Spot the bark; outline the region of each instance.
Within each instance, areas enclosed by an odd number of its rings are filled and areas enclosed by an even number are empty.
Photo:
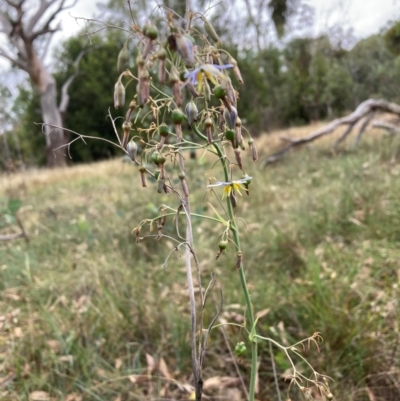
[[[41,110],[44,127],[44,131],[46,139],[46,149],[47,163],[48,167],[65,167],[67,164],[67,156],[63,149],[54,150],[68,143],[68,139],[63,129],[63,120],[59,109],[56,102],[56,97],[57,93],[56,84],[54,77],[43,70],[41,74],[42,80],[40,81],[41,97]],[[50,124],[59,128],[52,128],[49,124]]]
[[[63,121],[60,109],[57,104],[57,92],[55,79],[43,64],[44,54],[39,55],[35,43],[44,41],[46,50],[53,34],[59,27],[50,27],[58,13],[74,5],[74,1],[66,5],[66,0],[40,0],[36,10],[29,9],[29,2],[25,0],[14,1],[6,0],[0,10],[0,32],[6,35],[8,42],[0,46],[0,55],[10,61],[16,66],[28,73],[34,86],[39,89],[41,98],[41,112],[44,125],[43,131],[46,138],[46,146],[47,166],[52,167],[63,167],[67,165],[67,156],[63,150],[54,150],[67,143],[68,139],[63,128]],[[69,100],[61,99],[64,114]]]
[[[386,121],[376,120],[374,122],[373,120],[372,126],[375,128],[379,128],[387,130],[392,135],[396,134],[400,134],[400,128],[399,126],[392,123]]]

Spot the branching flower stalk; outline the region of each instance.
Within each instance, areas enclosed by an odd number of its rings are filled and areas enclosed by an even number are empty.
[[[253,138],[244,126],[238,112],[238,94],[229,76],[232,72],[239,84],[243,82],[237,62],[222,46],[221,40],[204,15],[191,13],[187,2],[184,27],[174,12],[160,6],[161,16],[141,28],[135,24],[130,35],[138,40],[139,53],[136,58],[135,71],[122,70],[122,65],[126,67],[128,39],[126,40],[118,61],[119,74],[114,89],[114,108],[125,108],[125,100],[131,96],[120,131],[110,114],[116,137],[115,146],[124,151],[131,161],[138,166],[139,180],[144,188],[148,186],[146,176],[155,178],[157,192],[174,195],[179,204],[174,207],[162,204],[156,217],[142,220],[133,231],[137,243],[150,236],[158,240],[168,238],[176,244],[174,250],[178,251],[183,248],[185,253],[186,279],[189,292],[191,331],[191,354],[196,401],[201,401],[203,388],[202,369],[206,353],[207,342],[223,305],[222,291],[220,304],[207,329],[203,329],[203,313],[210,292],[214,287],[216,281],[215,274],[204,292],[201,283],[201,274],[193,236],[192,217],[197,216],[211,221],[222,227],[216,260],[225,252],[230,257],[230,248],[234,248],[235,261],[231,264],[237,269],[246,307],[244,328],[251,344],[251,371],[249,381],[248,400],[255,401],[258,351],[258,341],[266,340],[281,348],[293,367],[293,378],[291,384],[295,384],[306,394],[308,387],[303,386],[303,382],[319,385],[320,377],[306,361],[314,376],[313,381],[299,373],[290,356],[289,351],[304,360],[296,348],[297,344],[288,350],[273,340],[259,336],[256,329],[257,321],[246,279],[243,261],[246,255],[241,246],[239,229],[234,210],[242,191],[248,195],[252,178],[246,172],[244,166],[249,158],[256,161],[258,157]],[[221,166],[224,182],[209,177],[208,191],[215,194],[223,213],[209,203],[216,217],[191,213],[190,190],[184,152],[196,150],[208,152],[218,159],[211,167]],[[175,221],[175,234],[167,235],[162,232],[168,221]],[[245,343],[239,342],[236,350],[243,356],[246,352]],[[72,142],[90,137],[72,132],[78,136],[67,145],[68,153]],[[185,221],[185,235],[181,235],[179,229],[182,215]],[[195,296],[194,276],[199,287],[199,300]],[[248,144],[248,159],[242,158],[242,152],[246,151],[245,138]],[[203,27],[191,27],[196,19],[203,22]],[[165,33],[166,37],[160,38],[158,26]],[[327,394],[329,387],[319,387]],[[156,235],[151,233],[155,225],[157,229]],[[147,226],[150,232],[142,234]],[[226,206],[221,202],[226,196]],[[192,31],[196,36],[195,40],[191,35]],[[135,88],[135,95],[129,92]],[[218,193],[222,188],[222,198]]]
[[[233,239],[237,252],[237,266],[240,280],[246,303],[246,312],[250,327],[255,329],[255,323],[254,312],[244,270],[240,241],[239,230],[236,221],[231,200],[227,197],[227,210],[229,218],[231,231],[233,235]],[[251,355],[252,359],[251,366],[251,374],[249,386],[249,400],[254,400],[255,396],[255,388],[257,369],[257,360],[258,350],[256,337],[251,342]],[[215,149],[222,167],[225,181],[229,183],[229,169],[226,158],[221,149],[219,143],[213,142],[213,146]],[[191,126],[197,136],[204,140],[208,139],[198,130],[196,126]]]

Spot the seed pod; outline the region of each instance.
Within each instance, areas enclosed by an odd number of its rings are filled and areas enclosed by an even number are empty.
[[[331,401],[332,399],[333,401],[334,397],[332,393],[328,393],[326,396],[327,400]]]
[[[154,25],[145,25],[142,31],[145,36],[150,39],[153,40],[157,39],[158,35],[158,30],[156,26]]]
[[[130,122],[124,121],[122,125],[123,133],[123,137],[121,142],[121,146],[124,148],[126,148],[127,142],[128,144],[129,136],[132,125]]]
[[[189,196],[189,190],[186,182],[185,173],[182,171],[180,171],[178,175],[178,176],[181,181],[182,190],[186,198],[187,197]]]
[[[164,123],[162,123],[158,128],[158,132],[160,135],[160,146],[163,146],[167,137],[169,133],[169,129],[167,125]]]
[[[228,60],[228,63],[233,65],[233,72],[238,82],[242,85],[243,83],[243,81],[240,70],[237,64],[237,62],[231,55]]]
[[[230,129],[234,129],[236,124],[237,117],[237,115],[238,117],[236,108],[232,107],[231,106],[231,110],[225,109],[223,114],[225,121],[227,125]]]
[[[165,155],[161,154],[158,156],[158,164],[160,168],[160,176],[157,178],[164,180],[165,182],[165,171],[164,164],[166,161]]]
[[[143,33],[147,38],[147,42],[145,47],[143,51],[143,58],[146,59],[148,55],[151,51],[153,45],[153,41],[158,38],[158,31],[155,25],[146,25],[143,29]]]
[[[221,100],[226,97],[227,94],[225,89],[219,85],[214,87],[213,92],[214,96],[218,99],[222,99]]]
[[[133,111],[136,107],[136,101],[134,100],[132,100],[129,105],[129,106],[128,110],[126,114],[125,121],[130,121],[131,119],[131,115]]]
[[[238,269],[242,267],[242,253],[243,252],[239,251],[237,253],[237,259],[236,268],[238,268]]]
[[[158,166],[159,164],[158,159],[160,155],[159,152],[155,151],[157,152],[154,152],[151,156],[151,158],[152,162]]]
[[[169,128],[168,128],[167,124],[163,123],[158,127],[158,131],[160,135],[160,137],[162,137],[166,138],[168,136],[169,132]]]
[[[120,74],[125,70],[128,68],[129,58],[129,53],[127,45],[127,41],[126,41],[123,46],[118,55],[117,67],[118,69],[119,74]]]
[[[237,116],[235,126],[236,139],[239,145],[242,145],[243,141],[242,132],[241,134],[242,127],[242,123],[241,119]],[[242,149],[243,151],[244,149],[244,145]]]
[[[194,58],[194,52],[192,39],[189,36],[180,34],[176,34],[175,37],[176,45],[176,49],[188,67],[189,67],[193,66],[195,61]]]
[[[193,123],[197,121],[198,114],[198,110],[196,104],[192,101],[186,105],[185,112],[190,126],[194,124]]]
[[[247,350],[246,346],[244,342],[240,342],[236,344],[235,349],[235,353],[237,356],[241,356],[245,355],[245,354]]]
[[[132,140],[128,142],[127,147],[127,151],[129,156],[132,161],[136,161],[136,157],[138,149],[138,146],[134,140],[132,138]]]
[[[177,141],[179,144],[182,140],[182,123],[185,119],[185,115],[183,113],[180,109],[175,109],[172,113],[172,120],[174,124],[175,129],[175,133],[177,137]]]
[[[212,144],[213,142],[212,133],[212,129],[213,123],[212,119],[208,116],[204,121],[204,126],[207,139],[209,144]]]
[[[229,242],[225,240],[221,240],[219,244],[219,250],[216,255],[216,260],[217,260],[227,247],[228,243]]]
[[[219,248],[222,252],[222,250],[226,250],[228,243],[229,242],[225,240],[221,240],[219,244]]]
[[[136,63],[138,67],[138,76],[140,76],[141,72],[145,65],[145,60],[142,55],[142,54],[139,53],[136,59]]]
[[[158,60],[158,79],[161,84],[165,84],[165,77],[166,71],[165,66],[165,62],[167,55],[167,53],[164,47],[161,47],[157,52],[155,56]]]
[[[143,51],[143,55],[142,53],[144,59],[146,59],[148,55],[151,51],[152,50],[153,42],[151,39],[147,39],[146,45]]]
[[[169,79],[171,84],[174,100],[177,107],[181,107],[182,105],[182,95],[180,85],[179,77],[176,68],[172,68]]]
[[[142,106],[148,102],[149,96],[150,86],[149,82],[150,78],[150,75],[146,68],[143,68],[139,77],[139,94],[138,98],[139,100],[139,104]]]
[[[240,169],[243,169],[241,154],[241,153],[240,149],[236,148],[235,150],[234,148],[235,157],[238,165]]]
[[[114,106],[117,110],[119,107],[123,107],[125,103],[125,88],[121,81],[117,81],[114,88]]]
[[[158,187],[157,190],[158,193],[162,193],[164,189],[165,183],[165,178],[163,179],[160,174],[157,180]]]
[[[167,57],[167,53],[164,47],[160,47],[158,51],[156,52],[155,57],[156,59],[161,60],[165,60]]]
[[[139,167],[139,169],[141,176],[142,187],[147,187],[146,178],[145,174],[147,170],[145,166],[142,163]]]
[[[159,163],[156,163],[160,166],[164,165],[164,164],[166,161],[166,156],[165,158],[164,154],[160,153],[159,155],[158,153],[157,162]]]
[[[221,84],[221,86],[226,92],[226,96],[228,99],[231,105],[235,107],[237,106],[237,100],[236,93],[234,89],[231,81],[229,77],[226,77]]]
[[[202,19],[204,24],[204,28],[207,33],[215,42],[219,42],[220,43],[221,41],[210,22],[203,16],[200,18]]]
[[[183,112],[179,109],[174,109],[172,113],[172,121],[175,125],[180,124],[178,125],[182,124],[185,119],[185,116]]]
[[[236,136],[234,131],[230,129],[229,129],[225,131],[225,138],[231,142],[233,144],[234,141]]]
[[[253,161],[257,161],[258,159],[258,154],[256,146],[255,146],[253,138],[250,138],[248,141],[249,148],[251,152]]]

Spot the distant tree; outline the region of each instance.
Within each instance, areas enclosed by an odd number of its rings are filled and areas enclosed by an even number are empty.
[[[400,21],[394,23],[387,31],[384,36],[386,46],[390,52],[392,52],[395,56],[400,55]]]
[[[79,64],[79,71],[69,89],[69,104],[68,111],[63,118],[65,128],[81,134],[115,140],[115,133],[110,119],[107,114],[107,110],[111,107],[113,117],[117,118],[122,115],[120,110],[115,110],[113,106],[113,88],[119,74],[117,70],[117,61],[118,54],[126,39],[124,32],[117,30],[108,30],[91,38],[92,47],[93,51],[86,54]],[[27,90],[21,86],[15,104],[14,111],[18,116],[20,122],[16,128],[21,137],[21,145],[26,159],[29,164],[44,164],[43,156],[39,150],[43,145],[43,137],[40,126],[32,126],[31,122],[40,119],[40,92]],[[83,35],[69,38],[58,47],[55,53],[55,62],[53,68],[58,93],[60,93],[64,82],[74,74],[73,62],[76,58],[87,46],[87,38]],[[88,162],[115,156],[118,150],[113,146],[101,141],[89,141],[85,143],[77,140],[72,146],[72,162]],[[130,53],[130,60],[134,59],[135,48]],[[74,139],[74,134],[70,133],[70,140]],[[67,148],[62,151],[68,155]],[[119,129],[119,120],[115,120]]]
[[[45,124],[44,130],[46,141],[46,150],[47,166],[52,167],[62,167],[66,165],[66,157],[63,151],[53,152],[56,148],[67,143],[67,138],[63,129],[62,111],[66,109],[68,103],[65,98],[61,99],[60,106],[57,105],[57,94],[55,78],[44,64],[44,58],[53,34],[60,28],[54,25],[55,17],[62,11],[74,5],[76,1],[66,6],[66,0],[41,0],[36,3],[37,7],[33,9],[32,2],[25,0],[5,0],[0,3],[0,32],[6,43],[0,47],[0,56],[10,61],[14,67],[18,68],[28,73],[33,86],[39,89],[41,114],[43,123],[53,125],[61,128],[55,128]]]
[[[398,88],[400,84],[400,76],[398,72],[398,62],[395,55],[389,51],[385,44],[385,40],[383,35],[373,35],[358,42],[348,54],[347,60],[353,83],[353,97],[354,101],[352,108],[356,106],[363,101],[371,97],[382,97],[388,100],[395,101],[399,101]]]

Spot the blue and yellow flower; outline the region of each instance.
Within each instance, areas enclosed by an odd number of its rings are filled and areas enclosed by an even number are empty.
[[[202,64],[193,70],[186,72],[184,76],[187,83],[191,83],[194,85],[198,84],[198,90],[201,94],[204,78],[205,77],[211,81],[214,85],[218,85],[216,78],[223,80],[225,79],[225,75],[220,71],[226,69],[234,67],[232,64],[221,65],[209,64]]]
[[[232,192],[237,192],[241,195],[240,189],[241,191],[241,189],[246,191],[246,188],[244,184],[247,184],[253,177],[249,176],[245,177],[245,178],[237,180],[226,182],[216,181],[216,183],[207,185],[207,188],[222,187],[223,187],[223,199],[224,197],[228,197],[230,196]]]

